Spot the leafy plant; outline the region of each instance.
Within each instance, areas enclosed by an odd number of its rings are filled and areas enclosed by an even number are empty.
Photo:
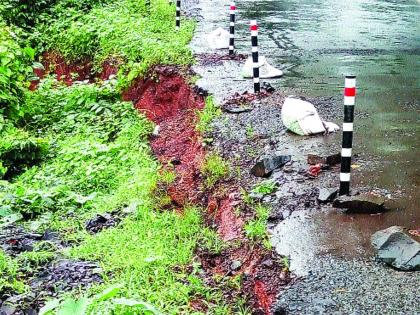
[[[245,231],[248,237],[253,240],[265,241],[268,237],[267,230],[267,221],[269,216],[270,210],[269,208],[262,205],[258,204],[255,208],[256,215],[254,219],[248,222],[245,226]]]
[[[27,85],[28,78],[32,76],[33,71],[32,62],[34,59],[35,51],[29,47],[21,48],[15,39],[13,34],[8,27],[7,28],[0,19],[0,116],[4,115],[7,118],[14,120],[21,118],[24,114],[22,110],[21,106],[24,101],[24,92]]]
[[[3,176],[11,176],[20,173],[25,169],[37,163],[43,159],[48,152],[49,142],[44,139],[31,136],[28,132],[9,126],[0,133],[0,158],[2,169]]]
[[[207,187],[211,187],[219,181],[227,176],[229,172],[229,167],[227,162],[221,157],[215,153],[209,153],[201,166],[201,172],[205,178],[205,182]]]
[[[276,183],[270,180],[265,180],[267,181],[263,181],[256,185],[252,190],[253,193],[261,194],[265,194],[264,195],[273,193],[276,189]]]
[[[3,295],[6,292],[15,292],[22,293],[25,291],[26,287],[24,283],[18,280],[21,275],[18,270],[18,266],[16,261],[12,260],[13,259],[9,257],[0,249],[0,291]]]

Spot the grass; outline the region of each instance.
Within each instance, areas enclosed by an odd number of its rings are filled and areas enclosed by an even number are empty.
[[[206,98],[205,102],[205,106],[203,110],[197,112],[199,119],[199,121],[196,128],[199,131],[203,134],[206,132],[210,131],[211,127],[211,122],[222,113],[220,108],[215,102],[213,96],[210,96]]]
[[[265,180],[256,185],[252,190],[253,193],[262,194],[264,195],[273,193],[276,189],[276,183],[270,180]]]
[[[270,213],[270,209],[266,206],[259,203],[255,206],[255,210],[256,214],[254,219],[247,222],[245,226],[245,230],[247,237],[253,241],[262,242],[266,248],[272,248],[268,238],[267,229],[267,221]]]
[[[229,173],[229,166],[227,162],[221,157],[216,153],[211,153],[206,156],[206,158],[201,167],[201,172],[205,178],[205,185],[209,188],[215,185],[219,181],[225,178]]]
[[[23,275],[18,271],[19,267],[16,261],[14,260],[1,250],[0,251],[0,292],[16,292],[21,293],[25,292],[26,288],[25,284],[21,281],[17,279]]]

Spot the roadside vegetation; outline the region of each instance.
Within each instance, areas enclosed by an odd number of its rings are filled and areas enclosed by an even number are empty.
[[[99,1],[47,0],[35,1],[5,0],[0,5],[0,134],[0,225],[17,223],[39,233],[48,229],[59,231],[61,237],[72,243],[72,247],[57,251],[53,246],[38,246],[31,251],[12,257],[0,250],[1,295],[13,292],[17,294],[30,291],[23,273],[31,274],[41,265],[59,256],[100,262],[104,282],[83,292],[66,293],[49,302],[43,310],[43,314],[126,313],[153,314],[163,313],[178,314],[191,312],[191,301],[198,298],[216,313],[226,314],[228,308],[220,291],[208,287],[199,276],[201,266],[193,264],[194,251],[199,244],[213,251],[220,251],[223,246],[214,231],[204,228],[199,208],[188,207],[181,216],[175,211],[156,211],[154,194],[159,182],[167,183],[173,176],[160,174],[160,166],[151,153],[147,140],[155,126],[134,109],[132,103],[121,101],[121,92],[135,79],[155,64],[190,64],[193,58],[187,46],[195,24],[185,20],[179,33],[174,31],[175,8],[165,0],[154,0],[149,13],[142,0]],[[29,81],[34,79],[33,68],[43,68],[36,60],[42,60],[44,53],[61,55],[70,63],[89,59],[98,73],[105,61],[117,61],[119,73],[107,81],[77,82],[69,86],[49,76],[42,80],[35,91],[29,91]],[[120,210],[125,217],[118,227],[92,235],[85,230],[85,222],[97,214]],[[211,114],[204,114],[203,124],[208,124],[215,109],[210,105]],[[212,181],[226,171],[224,167],[215,174],[211,173]]]

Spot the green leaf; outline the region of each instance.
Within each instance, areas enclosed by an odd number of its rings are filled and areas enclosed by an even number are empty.
[[[87,297],[83,297],[77,300],[76,300],[69,298],[63,301],[61,305],[57,314],[60,315],[82,315],[86,314],[87,307],[88,307],[91,301]]]
[[[159,312],[154,306],[148,303],[143,301],[139,301],[132,299],[123,298],[119,298],[113,300],[114,303],[120,305],[131,307],[140,307],[145,311],[150,312],[155,315],[163,315],[163,313]]]
[[[54,311],[60,304],[60,300],[58,299],[54,299],[56,300],[48,301],[45,305],[45,306],[40,309],[39,314],[40,315],[48,315],[53,313],[53,309]]]
[[[23,50],[24,52],[31,60],[34,59],[35,55],[35,50],[30,47],[25,47]]]
[[[114,297],[120,292],[121,286],[122,285],[117,285],[106,289],[101,293],[95,296],[94,299],[96,301],[104,301]]]

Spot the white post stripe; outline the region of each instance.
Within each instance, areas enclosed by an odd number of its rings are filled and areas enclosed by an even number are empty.
[[[252,52],[258,52],[258,47],[257,46],[253,46],[252,48]]]
[[[259,83],[260,82],[260,78],[258,77],[259,78],[254,78],[253,81],[255,83]]]
[[[230,26],[235,26],[235,23],[234,22],[230,22]]]
[[[356,87],[356,79],[354,78],[346,78],[345,81],[345,87],[348,88],[352,88]]]
[[[253,63],[253,68],[259,68],[259,66],[260,68],[259,63]]]
[[[350,173],[340,173],[340,181],[343,182],[350,182]]]
[[[351,106],[355,105],[355,97],[344,96],[344,105],[348,105]]]
[[[258,30],[252,30],[251,32],[251,36],[258,36]]]
[[[351,157],[352,153],[352,149],[350,148],[342,148],[341,156],[344,157]]]
[[[353,131],[353,123],[343,123],[343,131]]]

